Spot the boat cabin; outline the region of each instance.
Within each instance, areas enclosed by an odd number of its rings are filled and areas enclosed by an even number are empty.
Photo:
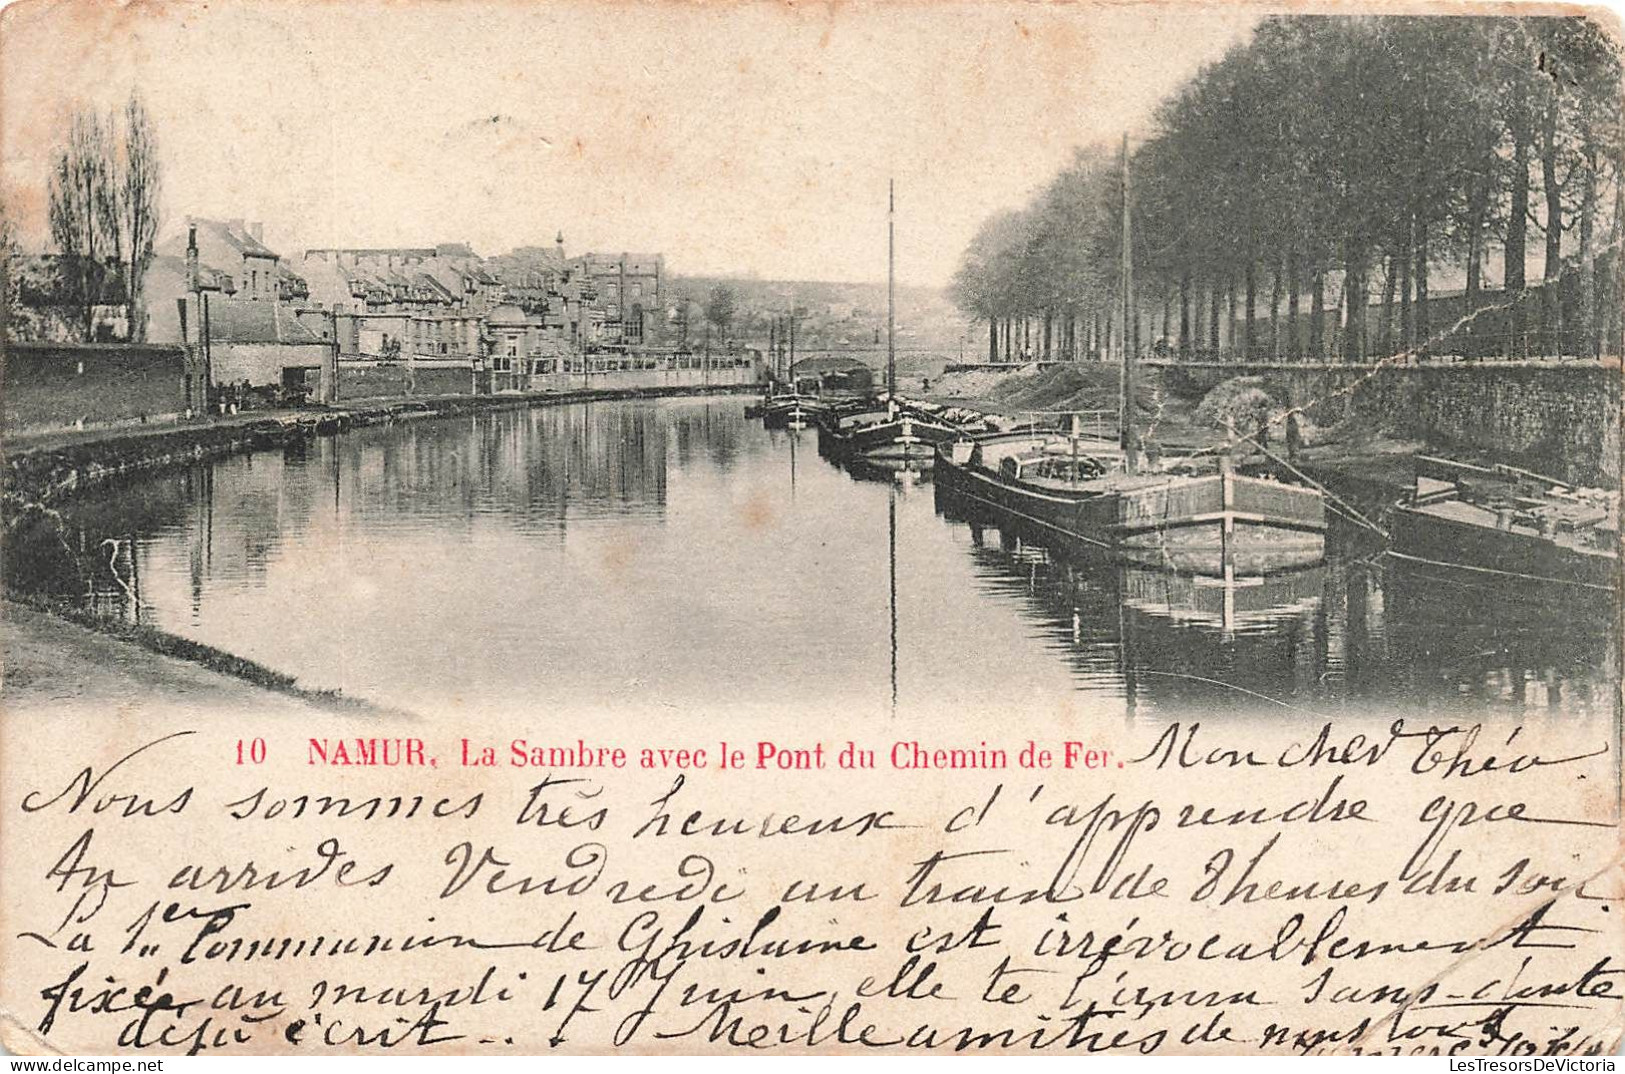
[[[852,431],[887,422],[893,420],[893,416],[885,411],[865,411],[843,416],[838,420],[838,429],[843,432]]]
[[[1087,454],[1060,454],[1047,451],[1029,451],[1007,455],[1000,461],[1000,476],[1007,480],[1031,481],[1035,479],[1070,482],[1093,480],[1106,474],[1109,468],[1103,461]]]
[[[1489,467],[1423,456],[1417,457],[1416,486],[1410,503],[1413,508],[1504,532],[1523,532],[1577,546],[1612,550],[1617,545],[1620,528],[1619,493],[1609,490],[1575,488],[1562,481],[1503,464]]]

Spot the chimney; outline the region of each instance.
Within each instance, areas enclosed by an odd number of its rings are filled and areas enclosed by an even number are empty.
[[[200,289],[199,266],[199,254],[197,244],[197,231],[196,224],[189,220],[188,225],[188,241],[186,251],[186,269],[188,290],[195,293]]]
[[[263,242],[263,223],[259,221],[254,221],[247,225],[248,234],[257,242]]]

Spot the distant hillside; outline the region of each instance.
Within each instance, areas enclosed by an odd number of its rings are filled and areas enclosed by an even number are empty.
[[[708,297],[718,285],[730,288],[735,293],[737,313],[730,335],[752,346],[766,346],[771,321],[797,311],[796,344],[798,353],[815,351],[870,350],[885,343],[887,300],[885,283],[848,283],[699,276],[673,276],[667,291],[674,302],[685,297],[694,304],[694,331],[703,331],[703,310]],[[970,335],[971,328],[941,289],[899,285],[896,290],[897,348],[901,351],[935,350],[957,354],[962,335]]]

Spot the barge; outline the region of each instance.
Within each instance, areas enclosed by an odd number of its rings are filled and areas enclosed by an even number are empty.
[[[1313,566],[1324,558],[1326,517],[1323,495],[1316,489],[1234,472],[1227,459],[1181,460],[1141,471],[1117,444],[1055,433],[1025,431],[962,439],[938,447],[934,479],[940,489],[1015,517],[1047,533],[1086,545],[1124,563],[1212,576],[1264,575]]]

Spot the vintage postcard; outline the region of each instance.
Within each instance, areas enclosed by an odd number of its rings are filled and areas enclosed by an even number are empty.
[[[1621,21],[1607,8],[1184,3],[396,2],[19,0],[0,10],[4,671],[0,724],[0,1043],[18,1055],[1044,1054],[1553,1056],[1585,1071],[1625,1036],[1625,894],[1621,869],[1620,519],[1625,183]]]

